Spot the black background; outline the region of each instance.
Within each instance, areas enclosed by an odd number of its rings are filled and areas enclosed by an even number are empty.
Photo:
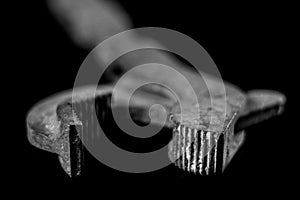
[[[288,149],[282,147],[283,143],[288,143],[290,139],[286,138],[289,115],[290,88],[294,85],[291,78],[294,65],[291,60],[294,56],[292,36],[295,28],[295,18],[292,6],[271,4],[248,4],[242,5],[213,3],[208,5],[197,1],[189,1],[154,0],[150,1],[121,1],[121,3],[131,16],[135,27],[145,27],[150,26],[170,28],[181,32],[193,38],[201,44],[212,57],[224,79],[238,86],[245,91],[253,89],[267,89],[279,91],[286,95],[288,101],[285,112],[282,116],[267,121],[248,130],[245,144],[225,172],[225,179],[251,181],[255,180],[261,183],[273,183],[275,186],[278,180],[285,177],[290,168],[287,157]],[[15,172],[24,182],[49,183],[61,183],[72,184],[59,164],[57,156],[35,148],[30,145],[26,138],[25,116],[28,111],[35,103],[57,92],[72,88],[77,71],[80,65],[89,52],[76,46],[50,13],[43,0],[29,2],[15,14],[17,20],[15,41],[19,42],[13,55],[18,55],[13,62],[18,62],[18,72],[15,76],[24,89],[22,104],[18,106],[22,113],[24,126],[20,125],[19,136],[21,150],[17,154],[16,160],[18,168]],[[90,163],[96,162],[88,174],[74,182],[85,183],[96,180],[100,183],[100,179],[113,184],[116,182],[120,183],[137,182],[141,183],[160,180],[172,184],[174,180],[202,182],[207,181],[207,178],[197,177],[182,173],[172,167],[149,174],[124,174],[102,166],[91,158]]]

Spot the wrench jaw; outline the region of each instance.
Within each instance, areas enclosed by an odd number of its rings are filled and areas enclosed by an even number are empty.
[[[80,164],[74,165],[72,154],[72,152],[76,151],[75,155],[79,158],[82,156],[82,152],[79,150],[80,146],[80,141],[78,135],[80,129],[81,123],[76,116],[73,110],[71,103],[61,102],[52,106],[51,107],[51,115],[46,115],[42,114],[43,112],[49,113],[48,109],[42,111],[41,116],[42,117],[36,118],[35,123],[31,120],[35,118],[30,117],[27,123],[28,133],[28,139],[31,144],[36,147],[50,152],[58,155],[59,162],[66,173],[70,176],[74,175],[73,173],[73,169],[79,167],[76,173],[80,173]],[[31,116],[31,112],[29,116]]]
[[[235,110],[233,114],[226,115],[224,130],[218,131],[220,129],[208,129],[204,119],[208,117],[202,114],[199,123],[194,123],[196,114],[189,114],[188,116],[178,115],[174,117],[175,115],[170,118],[174,125],[173,134],[173,139],[169,145],[169,158],[174,164],[185,171],[203,175],[217,175],[222,174],[244,142],[246,137],[245,130],[249,127],[282,113],[284,108],[285,100],[285,96],[277,92],[256,90],[249,93],[245,106]],[[178,119],[181,119],[180,123]]]
[[[85,106],[87,99],[93,99],[95,94],[94,87],[88,86],[83,86],[83,87],[61,92],[43,100],[37,104],[33,106],[26,116],[27,138],[30,144],[35,147],[58,155],[59,161],[64,171],[71,177],[78,177],[82,172],[83,164],[83,145],[80,136],[83,132],[82,109],[78,109],[82,102]],[[111,93],[111,87],[103,87],[100,91],[96,91],[98,96],[105,96],[109,93]]]
[[[243,144],[245,140],[245,128],[274,116],[282,113],[285,100],[284,96],[277,93],[263,91],[255,91],[248,95],[246,105],[241,107],[236,105],[242,105],[243,98],[235,104],[233,98],[229,98],[228,104],[230,112],[226,113],[225,125],[220,129],[219,117],[225,114],[217,107],[210,107],[203,103],[199,106],[200,114],[194,106],[182,107],[184,115],[173,112],[178,110],[173,101],[169,104],[167,98],[155,98],[153,99],[146,95],[140,95],[133,103],[134,113],[133,119],[139,120],[145,123],[149,122],[149,106],[156,102],[164,106],[170,117],[165,126],[173,130],[173,138],[169,144],[168,149],[168,157],[176,166],[190,173],[204,175],[218,175],[222,174],[236,153]],[[27,134],[29,142],[36,147],[54,153],[58,154],[60,163],[67,174],[71,177],[75,177],[81,174],[83,163],[83,148],[79,136],[84,131],[90,133],[97,121],[91,117],[91,112],[88,112],[89,107],[88,100],[94,100],[95,96],[93,88],[86,87],[79,89],[73,97],[71,90],[59,95],[55,98],[47,99],[45,103],[39,104],[27,115]],[[98,115],[105,117],[106,108],[107,99],[112,98],[117,105],[117,99],[112,97],[112,89],[110,86],[96,91],[97,96],[103,98],[99,107],[95,104]],[[159,111],[154,117],[154,122],[160,121]],[[212,116],[213,127],[209,128],[209,120]],[[122,99],[119,99],[118,104],[122,105]]]
[[[245,134],[243,130],[237,134],[234,133],[234,126],[235,120],[231,120],[227,127],[224,131],[220,133],[201,129],[192,128],[177,121],[173,129],[173,138],[169,145],[169,151],[168,155],[170,160],[178,167],[183,170],[192,173],[202,175],[219,175],[223,173],[223,172],[230,162],[235,154],[241,146],[245,138]]]

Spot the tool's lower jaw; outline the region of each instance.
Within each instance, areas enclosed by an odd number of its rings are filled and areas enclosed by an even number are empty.
[[[191,128],[182,124],[178,123],[173,130],[173,138],[169,145],[169,153],[168,155],[171,161],[178,167],[185,171],[192,172],[196,174],[205,175],[217,175],[222,173],[230,162],[236,153],[243,143],[245,138],[245,132],[241,131],[235,134],[234,131],[234,126],[232,126],[220,133],[205,131]]]

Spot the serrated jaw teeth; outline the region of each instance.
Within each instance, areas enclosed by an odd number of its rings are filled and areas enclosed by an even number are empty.
[[[175,165],[184,170],[190,172],[203,175],[210,175],[218,173],[218,168],[222,169],[222,157],[218,159],[219,155],[218,154],[218,149],[222,155],[223,155],[223,148],[219,149],[218,148],[218,134],[201,130],[190,128],[180,124],[175,126],[173,132],[173,139],[170,144],[169,149],[169,158]],[[220,137],[220,143],[223,143],[223,141]]]

